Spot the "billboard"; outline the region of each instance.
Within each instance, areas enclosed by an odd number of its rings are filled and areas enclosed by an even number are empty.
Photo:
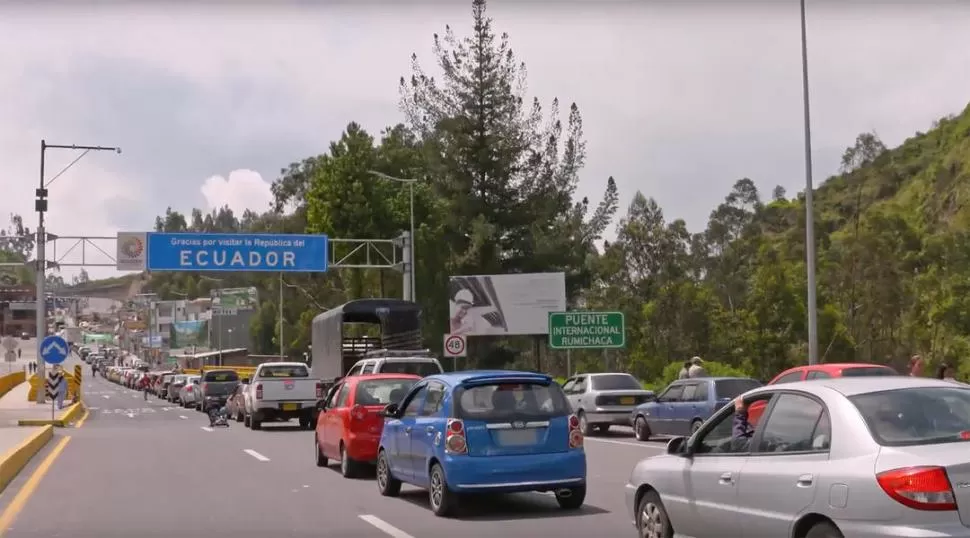
[[[566,307],[565,288],[565,274],[561,272],[472,276],[453,276],[449,278],[450,334],[470,336],[481,335],[539,335],[548,333],[548,316],[550,312],[564,311]]]
[[[147,234],[144,232],[118,232],[116,238],[116,269],[120,271],[144,271],[146,263],[146,254],[147,250],[146,246]]]
[[[194,346],[208,346],[208,322],[203,320],[193,320],[191,321],[179,321],[172,323],[170,331],[170,348],[176,349]]]
[[[327,272],[329,243],[327,235],[287,234],[175,233],[151,232],[147,234],[147,270],[152,271],[223,271],[302,272]]]
[[[258,306],[258,295],[257,288],[252,287],[246,288],[233,288],[217,289],[211,290],[210,294],[213,308],[218,307],[222,309],[234,310],[255,310]]]

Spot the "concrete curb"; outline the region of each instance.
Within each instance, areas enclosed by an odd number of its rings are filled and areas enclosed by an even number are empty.
[[[0,458],[0,491],[6,488],[16,477],[21,470],[28,464],[32,457],[45,447],[54,437],[54,428],[50,425],[46,425],[39,431],[31,436],[18,446],[10,450]]]
[[[81,417],[84,411],[83,403],[78,402],[69,406],[54,420],[46,419],[22,419],[18,420],[18,426],[44,426],[65,427]]]

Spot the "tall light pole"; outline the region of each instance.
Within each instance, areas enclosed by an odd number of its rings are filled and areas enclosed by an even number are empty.
[[[45,363],[41,358],[41,345],[43,340],[47,335],[46,310],[46,247],[45,214],[48,209],[48,186],[91,151],[113,151],[120,154],[122,150],[118,147],[48,144],[42,139],[40,145],[40,159],[39,182],[36,192],[35,210],[38,214],[38,226],[36,232],[36,246],[37,250],[36,263],[36,325],[38,368],[37,374],[42,380],[46,378],[45,369]],[[82,150],[81,154],[48,181],[46,177],[46,153],[48,149]],[[44,390],[37,390],[36,403],[45,403],[46,394]]]
[[[220,301],[220,306],[218,316],[218,320],[219,320],[217,328],[219,334],[217,338],[218,342],[219,356],[219,364],[222,365],[222,314],[221,299]],[[200,279],[218,283],[220,286],[224,279],[209,277],[201,274]],[[215,305],[210,305],[210,318],[216,315]],[[211,336],[209,344],[211,348]],[[210,326],[210,335],[211,333],[211,324]]]
[[[806,13],[805,0],[800,0],[802,72],[804,127],[805,175],[806,186],[805,195],[806,227],[806,249],[808,332],[809,364],[819,364],[818,350],[817,321],[816,270],[816,250],[814,228],[813,181],[809,88]]]
[[[279,272],[279,304],[278,308],[279,314],[279,352],[280,360],[282,363],[284,356],[283,331],[283,290],[284,286],[283,273]]]
[[[414,184],[419,180],[415,179],[401,178],[392,176],[376,171],[367,171],[374,176],[383,179],[407,184],[409,188],[410,236],[411,245],[410,246],[410,258],[408,262],[410,265],[410,292],[412,301],[416,299],[415,271],[416,267],[415,262],[415,231],[414,208]]]

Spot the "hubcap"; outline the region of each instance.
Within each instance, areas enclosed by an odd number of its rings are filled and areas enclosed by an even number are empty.
[[[581,430],[585,432],[587,428],[587,423],[585,415],[584,414],[579,416]]]
[[[651,502],[644,503],[640,516],[640,532],[641,538],[663,538],[664,534],[664,524],[663,517],[658,506]]]
[[[432,472],[430,479],[430,501],[433,507],[437,508],[441,506],[443,491],[443,486],[440,471],[436,470]]]
[[[388,472],[386,459],[383,453],[379,458],[378,462],[377,477],[378,486],[382,490],[386,489],[387,483],[387,472]]]

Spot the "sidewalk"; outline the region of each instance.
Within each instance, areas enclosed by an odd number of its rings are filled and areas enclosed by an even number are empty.
[[[4,429],[18,427],[17,423],[19,419],[34,419],[47,420],[51,419],[51,403],[39,404],[29,401],[27,397],[30,387],[30,383],[26,381],[15,387],[0,399],[0,433]],[[55,417],[63,412],[55,407]],[[65,408],[71,403],[65,400]]]

